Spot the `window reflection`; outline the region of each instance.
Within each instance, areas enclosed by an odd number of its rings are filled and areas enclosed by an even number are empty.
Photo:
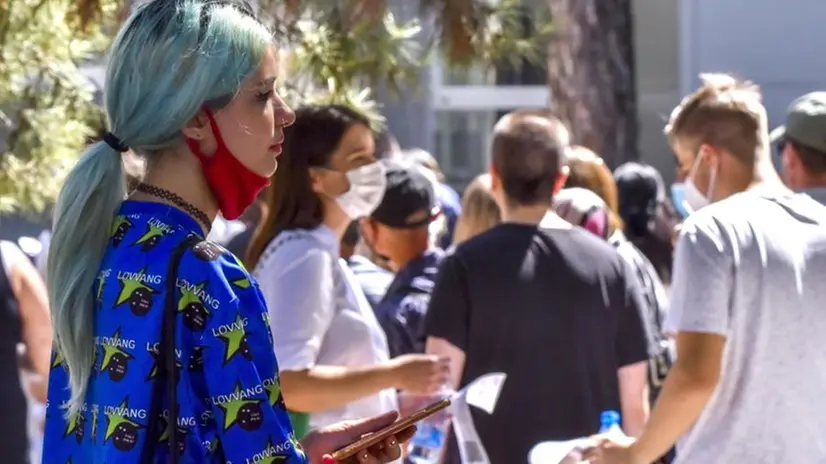
[[[435,155],[446,175],[446,181],[457,190],[461,191],[474,177],[487,170],[490,132],[496,121],[497,110],[493,109],[489,111],[440,111],[436,113]]]

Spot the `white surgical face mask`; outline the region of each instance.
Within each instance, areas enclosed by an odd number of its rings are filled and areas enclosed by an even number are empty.
[[[350,185],[349,190],[335,198],[340,208],[353,220],[370,215],[378,206],[381,202],[386,189],[386,177],[384,165],[380,162],[376,162],[353,169],[345,173]]]
[[[699,190],[693,180],[704,152],[698,154],[686,180],[684,184],[683,201],[683,208],[690,214],[710,204],[715,184],[717,171],[716,167],[712,167],[709,178],[708,191],[704,194]]]

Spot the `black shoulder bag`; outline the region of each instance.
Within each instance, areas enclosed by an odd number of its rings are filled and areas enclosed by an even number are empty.
[[[161,340],[158,346],[158,357],[157,364],[158,374],[149,412],[145,439],[145,443],[142,449],[140,463],[145,464],[153,464],[157,445],[162,432],[157,429],[161,413],[161,402],[163,394],[163,387],[166,386],[169,406],[167,425],[170,429],[169,441],[170,455],[169,463],[177,464],[179,460],[180,439],[178,429],[177,373],[176,368],[175,339],[177,324],[176,285],[179,268],[183,256],[186,251],[203,240],[192,233],[174,248],[170,259],[167,277]]]

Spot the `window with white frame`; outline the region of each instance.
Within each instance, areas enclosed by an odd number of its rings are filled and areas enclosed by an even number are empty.
[[[496,113],[492,111],[436,111],[435,154],[446,177],[446,181],[459,191],[477,175],[485,170],[487,166],[487,153],[489,142],[490,130],[495,122]]]
[[[485,171],[490,163],[490,132],[497,120],[505,113],[522,108],[544,108],[548,106],[547,69],[543,58],[537,63],[522,62],[520,66],[488,64],[467,69],[450,68],[436,58],[431,66],[431,103],[435,113],[435,153],[449,182],[457,189],[462,189],[477,175]],[[547,19],[548,7],[543,0],[522,0],[526,10],[523,18],[526,37],[531,36],[536,18]]]
[[[490,163],[489,147],[491,130],[498,119],[507,112],[521,108],[544,108],[548,106],[548,90],[546,85],[515,86],[479,85],[480,80],[470,80],[464,85],[444,85],[442,68],[437,64],[432,67],[432,85],[431,89],[432,107],[435,112],[435,154],[450,184],[459,190],[463,189],[475,176],[485,171]],[[465,76],[476,77],[484,76],[481,71]]]

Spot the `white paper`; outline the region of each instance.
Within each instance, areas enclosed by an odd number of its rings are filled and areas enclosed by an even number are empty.
[[[463,390],[465,393],[466,402],[471,405],[483,410],[489,414],[493,414],[493,412],[506,377],[505,373],[491,373],[479,377],[469,384]]]
[[[528,460],[530,464],[580,464],[583,450],[588,448],[593,445],[592,441],[587,438],[581,438],[567,441],[549,441],[541,442],[534,446],[529,453]]]
[[[489,414],[493,413],[506,377],[505,373],[492,373],[481,376],[453,395],[451,408],[453,429],[459,446],[461,460],[463,464],[491,464],[474,424],[470,410],[470,405],[483,410]]]

